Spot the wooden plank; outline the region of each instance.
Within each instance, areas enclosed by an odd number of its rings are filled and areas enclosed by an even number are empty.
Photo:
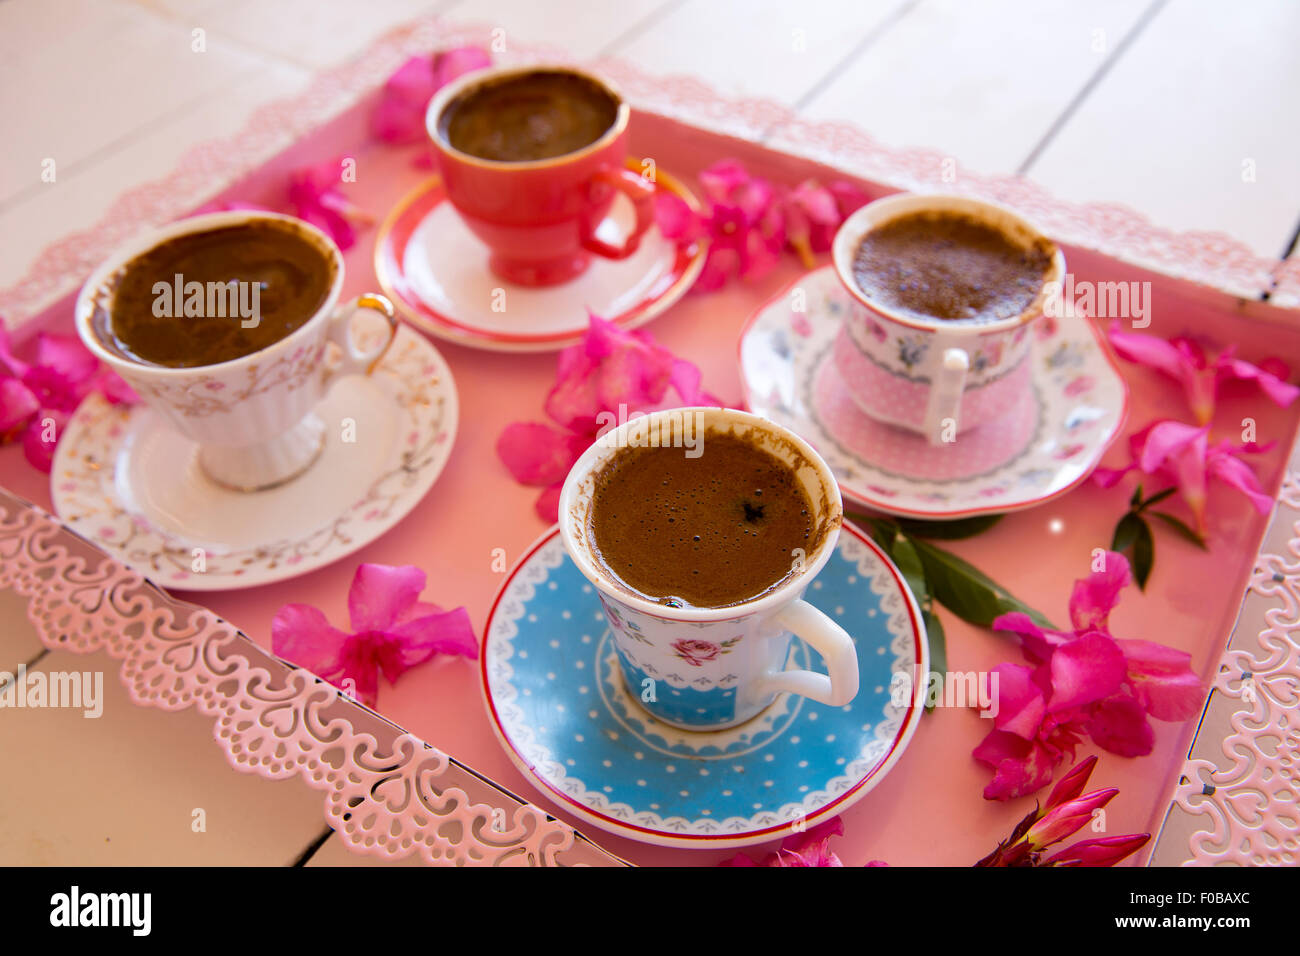
[[[195,52],[190,30],[131,6],[75,0],[51,5],[35,0],[13,0],[0,5],[0,115],[5,119],[5,148],[0,155],[0,213],[13,202],[56,189],[82,163],[110,146],[135,140],[160,120],[197,110],[200,104],[266,64],[260,57],[213,41],[201,52]]]
[[[1215,0],[1173,0],[1162,8],[1031,165],[1027,174],[1061,197],[1081,201],[1117,201],[1138,210],[1160,225],[1180,230],[1221,230],[1240,239],[1261,255],[1279,256],[1290,238],[1300,211],[1300,129],[1289,99],[1300,85],[1300,60],[1295,55],[1295,41],[1300,35],[1300,5],[1290,0],[1251,0],[1226,8]]]
[[[628,43],[655,22],[657,16],[675,6],[678,0],[621,0],[617,3],[597,2],[539,3],[534,0],[459,0],[442,12],[449,18],[458,22],[488,24],[503,31],[500,35],[507,51],[513,42],[533,46],[553,46],[564,53],[578,59],[588,58],[611,52]]]
[[[929,147],[950,154],[959,165],[983,172],[1013,172],[1141,13],[1142,6],[1127,0],[1103,0],[1082,5],[1073,0],[984,0],[979,4],[956,0],[926,0],[905,13],[857,58],[800,108],[801,115],[811,119],[848,119],[890,147]]]
[[[267,64],[252,75],[231,84],[200,103],[88,158],[84,163],[60,173],[57,182],[35,190],[6,206],[0,204],[0,288],[21,281],[34,259],[47,245],[73,232],[93,227],[123,191],[163,177],[174,170],[185,153],[197,144],[237,134],[255,108],[270,100],[290,96],[306,87],[311,74],[299,68],[278,64]]]
[[[852,54],[863,37],[905,5],[903,0],[816,0],[794,4],[782,0],[690,0],[675,7],[617,54],[648,72],[661,75],[686,74],[709,83],[725,95],[764,97],[792,105],[811,90],[834,66]]]

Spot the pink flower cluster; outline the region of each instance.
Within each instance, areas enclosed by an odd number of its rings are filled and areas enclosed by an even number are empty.
[[[1209,432],[1220,391],[1233,382],[1255,383],[1277,406],[1288,407],[1300,394],[1300,388],[1285,381],[1289,374],[1288,366],[1277,358],[1266,358],[1257,365],[1237,357],[1231,347],[1210,357],[1198,343],[1182,336],[1167,341],[1155,336],[1121,331],[1118,323],[1113,323],[1107,336],[1120,357],[1152,368],[1181,385],[1196,421],[1194,425],[1171,419],[1155,420],[1129,438],[1130,463],[1120,468],[1097,468],[1092,480],[1102,487],[1111,488],[1132,470],[1161,478],[1177,488],[1194,516],[1196,530],[1204,537],[1206,530],[1206,497],[1208,481],[1212,477],[1242,492],[1262,515],[1272,509],[1272,498],[1265,494],[1250,464],[1241,456],[1268,452],[1273,443],[1262,446],[1252,442],[1235,443],[1224,438],[1212,443]]]
[[[796,833],[784,840],[778,850],[771,853],[760,862],[756,862],[746,854],[740,853],[720,863],[719,866],[736,867],[843,867],[843,862],[827,847],[831,836],[843,836],[842,818],[836,816],[803,832]],[[865,865],[871,867],[888,866],[883,861],[872,861]]]
[[[285,197],[293,215],[318,228],[333,240],[342,252],[350,249],[356,242],[358,230],[374,221],[372,216],[349,199],[343,189],[346,160],[343,156],[294,169],[288,175]],[[215,201],[200,207],[194,214],[243,210],[270,210],[266,206],[240,201]]]
[[[1099,867],[1113,866],[1148,843],[1150,834],[1132,834],[1081,841],[1063,849],[1044,859],[1044,851],[1091,823],[1096,811],[1110,802],[1119,792],[1114,788],[1082,793],[1098,759],[1091,756],[1067,773],[1052,791],[1045,805],[1032,811],[1022,819],[1008,839],[1002,842],[994,852],[977,863],[976,867],[1070,866]]]
[[[636,411],[647,412],[662,404],[670,387],[685,405],[722,404],[702,389],[700,369],[656,343],[647,331],[628,332],[592,314],[583,341],[560,352],[556,382],[545,399],[545,411],[555,424],[519,421],[506,427],[496,445],[498,455],[518,483],[544,488],[535,510],[548,523],[557,520],[560,488],[572,465],[587,447],[597,438],[604,424]]]
[[[417,567],[363,564],[358,567],[348,594],[351,634],[332,627],[321,610],[306,604],[286,604],[276,613],[272,625],[273,651],[279,656],[310,671],[346,691],[370,707],[377,701],[379,672],[393,684],[407,670],[441,653],[477,658],[478,646],[467,611],[462,607],[448,611],[418,599],[426,584],[426,574]]]
[[[376,138],[392,145],[405,145],[423,142],[426,136],[425,115],[430,100],[439,89],[463,74],[490,66],[491,58],[487,51],[472,45],[438,52],[432,56],[422,54],[410,58],[387,80],[371,118],[371,133]]]
[[[709,244],[705,265],[693,288],[702,291],[716,291],[732,278],[756,279],[773,269],[787,246],[799,254],[806,268],[815,267],[814,253],[828,251],[837,228],[849,214],[867,202],[867,195],[851,182],[837,181],[824,185],[810,179],[789,190],[748,172],[738,160],[721,160],[699,174],[705,200],[705,210],[696,213],[682,198],[662,190],[656,197],[656,218],[663,235],[684,242],[708,237]]]
[[[1018,634],[1024,655],[1033,666],[1004,663],[995,668],[999,681],[999,708],[993,728],[972,754],[995,772],[984,792],[986,799],[1006,800],[1035,792],[1050,782],[1056,769],[1086,735],[1105,750],[1129,757],[1149,754],[1155,739],[1148,718],[1178,722],[1193,716],[1203,703],[1205,688],[1190,666],[1190,654],[1150,641],[1118,639],[1109,633],[1108,617],[1132,579],[1129,562],[1121,553],[1105,552],[1101,568],[1075,583],[1069,606],[1073,632],[1057,632],[1040,627],[1025,613],[1004,614],[993,621],[993,629]]]
[[[92,392],[99,390],[111,404],[138,401],[136,393],[115,373],[101,365],[76,337],[40,333],[37,338],[34,361],[30,363],[18,359],[12,352],[8,335],[0,320],[0,442],[21,441],[25,457],[37,469],[49,473],[56,445],[71,415],[83,399]]]

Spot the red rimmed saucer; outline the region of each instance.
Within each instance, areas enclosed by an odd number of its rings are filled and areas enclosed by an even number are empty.
[[[1002,420],[974,428],[949,445],[932,446],[921,436],[876,422],[861,412],[850,398],[831,359],[835,336],[851,302],[834,269],[828,266],[807,274],[755,311],[740,335],[739,349],[740,372],[748,409],[800,434],[816,448],[833,470],[845,497],[878,511],[920,519],[941,520],[1029,509],[1063,495],[1085,480],[1123,428],[1128,408],[1128,388],[1095,324],[1085,318],[1069,317],[1040,324],[1030,354],[1033,396]]]
[[[666,310],[687,291],[703,267],[706,247],[701,243],[679,243],[664,236],[656,225],[647,229],[637,251],[622,261],[594,256],[586,272],[570,282],[542,289],[511,285],[489,271],[487,247],[468,229],[448,201],[440,178],[434,176],[403,198],[391,212],[377,233],[374,267],[381,286],[408,322],[430,335],[472,347],[498,351],[553,351],[578,342],[588,326],[588,310],[627,330],[645,324]],[[630,229],[633,219],[632,203],[620,196],[596,235],[614,242]],[[682,198],[693,209],[699,208],[696,197],[674,177],[657,170],[656,186]]]

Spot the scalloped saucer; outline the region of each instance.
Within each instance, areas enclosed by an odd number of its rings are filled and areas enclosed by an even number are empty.
[[[351,554],[394,526],[422,499],[448,461],[457,428],[458,399],[450,369],[432,344],[409,329],[402,327],[372,375],[341,377],[314,411],[326,424],[326,443],[316,463],[293,481],[265,491],[245,493],[223,489],[205,476],[197,464],[197,446],[176,432],[146,406],[111,406],[96,393],[83,402],[67,425],[51,468],[51,495],[56,512],[72,528],[115,557],[167,588],[198,591],[248,588],[304,574]]]
[[[374,268],[382,288],[407,320],[427,334],[472,347],[498,351],[554,351],[577,342],[586,330],[588,310],[628,330],[643,325],[663,312],[687,291],[703,267],[705,249],[702,243],[680,244],[666,238],[654,224],[646,231],[636,252],[619,262],[594,256],[585,272],[567,283],[546,288],[528,288],[507,283],[487,270],[487,248],[465,225],[447,199],[440,178],[434,176],[398,202],[376,234]],[[632,203],[620,194],[597,235],[615,242],[630,229],[633,221]],[[656,174],[657,188],[675,193],[693,208],[699,208],[696,197],[676,179],[659,169]]]
[[[1041,321],[1030,354],[1034,395],[1002,420],[971,429],[951,444],[933,447],[921,436],[874,421],[856,407],[831,360],[832,346],[850,300],[834,269],[828,266],[806,274],[757,310],[741,333],[739,348],[740,370],[748,408],[800,434],[816,448],[834,471],[845,497],[885,513],[935,520],[1023,510],[1063,495],[1086,479],[1123,427],[1128,407],[1128,388],[1096,326],[1084,317]],[[792,311],[795,292],[801,293],[805,311]]]
[[[923,712],[912,703],[896,707],[889,694],[894,673],[926,673],[929,654],[916,609],[895,569],[861,531],[846,523],[835,554],[804,595],[807,600],[838,619],[855,638],[861,670],[861,691],[850,705],[832,708],[798,696],[782,695],[766,712],[739,727],[717,732],[683,732],[653,719],[626,690],[597,595],[564,552],[558,526],[543,534],[506,578],[486,624],[481,667],[483,688],[494,729],[514,763],[555,803],[590,823],[623,836],[657,845],[702,848],[737,847],[768,841],[837,814],[863,797],[898,762]],[[790,652],[794,667],[820,667],[820,659],[796,638]]]

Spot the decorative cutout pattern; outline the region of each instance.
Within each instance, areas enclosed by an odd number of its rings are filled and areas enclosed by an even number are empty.
[[[306,670],[290,668],[265,654],[235,628],[206,609],[171,600],[134,571],[93,549],[46,513],[0,491],[0,586],[29,599],[28,616],[45,647],[83,655],[102,650],[121,663],[121,677],[134,704],[173,711],[194,707],[215,721],[215,737],[235,769],[273,779],[297,778],[324,794],[325,820],[352,851],[395,860],[416,853],[426,864],[562,866],[556,856],[576,846],[576,831],[534,806],[517,802],[503,792],[498,803],[475,802],[458,783],[474,779],[468,771],[445,754],[397,727],[390,736],[355,729],[354,718],[363,723],[370,713]]]
[[[1189,758],[1184,765],[1173,801],[1190,815],[1207,817],[1204,828],[1190,835],[1188,864],[1295,865],[1300,862],[1300,471],[1291,470],[1283,483],[1273,526],[1290,521],[1292,530],[1287,555],[1259,554],[1249,588],[1277,604],[1264,615],[1268,626],[1253,641],[1233,642],[1223,654],[1212,693],[1240,702],[1230,721],[1232,731],[1222,743],[1223,760]]]

